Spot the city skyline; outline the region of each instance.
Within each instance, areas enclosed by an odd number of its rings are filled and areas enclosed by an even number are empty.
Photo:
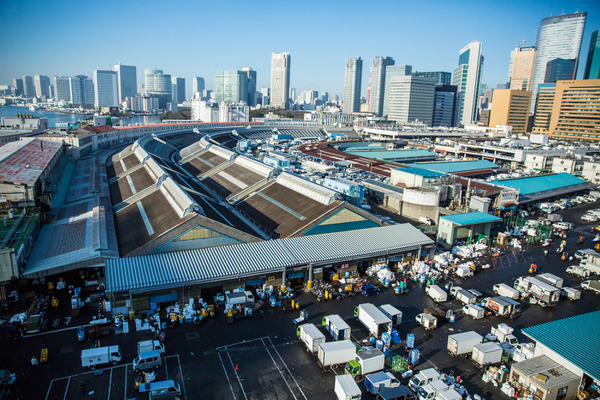
[[[343,71],[345,59],[351,56],[359,56],[370,66],[372,57],[387,56],[394,58],[397,64],[409,64],[417,71],[452,71],[456,64],[458,51],[467,43],[476,40],[482,43],[486,63],[482,82],[490,87],[505,82],[511,50],[525,39],[526,46],[534,44],[540,22],[543,18],[579,11],[588,12],[579,64],[585,64],[591,33],[600,27],[600,6],[594,1],[564,2],[550,2],[531,4],[495,4],[484,7],[474,2],[465,3],[460,7],[440,2],[432,3],[432,12],[421,13],[417,6],[384,1],[367,7],[351,2],[344,8],[315,2],[295,11],[294,20],[314,18],[310,9],[317,8],[330,18],[322,30],[294,28],[286,17],[290,13],[283,7],[258,7],[251,12],[239,1],[226,8],[216,4],[202,6],[202,20],[197,19],[194,12],[177,13],[178,29],[174,34],[161,33],[156,40],[136,42],[122,38],[133,37],[151,21],[157,9],[151,1],[144,9],[131,4],[119,4],[112,19],[92,18],[93,6],[83,3],[66,14],[51,4],[34,1],[27,3],[7,1],[0,6],[5,19],[0,31],[3,53],[12,55],[11,62],[0,67],[0,83],[12,84],[12,78],[30,75],[63,76],[92,75],[94,70],[107,70],[120,62],[138,67],[138,84],[144,79],[140,71],[156,67],[173,76],[186,78],[186,93],[192,93],[192,77],[197,76],[205,77],[207,89],[214,88],[213,76],[217,70],[231,70],[249,67],[257,72],[257,88],[270,87],[270,55],[275,52],[290,52],[294,60],[291,76],[291,85],[296,91],[315,90],[343,96]],[[350,42],[333,45],[336,32],[348,20],[366,21],[376,16],[378,21],[376,28]],[[235,51],[227,44],[243,33],[242,22],[252,21],[269,27],[262,35],[258,29],[255,36],[247,36],[247,45],[235,47]],[[196,48],[191,52],[188,45],[174,43],[181,37],[200,35],[197,31],[220,31],[217,39],[195,42]],[[52,30],[64,23],[78,35],[57,35],[50,41],[40,40],[39,32]],[[234,29],[220,29],[217,16],[226,13]],[[369,81],[368,68],[363,68],[361,93],[366,96]],[[175,10],[161,10],[161,18],[175,17]],[[471,20],[469,24],[451,23],[456,18]],[[199,7],[190,2],[180,5],[193,10]],[[493,18],[503,22],[496,27],[489,22]],[[80,52],[86,45],[95,51]],[[576,77],[581,78],[584,70],[581,66]],[[270,35],[278,30],[286,33],[281,35]],[[404,37],[418,40],[397,40]],[[196,30],[198,22],[204,29]],[[29,29],[22,29],[26,21]],[[323,40],[329,34],[332,40]]]

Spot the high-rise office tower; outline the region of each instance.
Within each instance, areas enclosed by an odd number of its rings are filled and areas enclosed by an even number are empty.
[[[531,92],[522,90],[500,89],[495,89],[493,96],[493,101],[490,115],[489,126],[494,127],[500,124],[512,126],[512,133],[522,134],[526,134],[529,116],[529,109],[531,98]]]
[[[560,80],[571,80],[575,79],[576,60],[568,60],[560,58],[551,60],[547,63],[546,68],[546,73],[544,79],[544,83],[554,83]]]
[[[389,83],[392,76],[404,76],[412,74],[412,65],[390,65],[386,67],[386,77],[384,93],[383,107],[382,112],[382,116],[387,116],[389,113],[389,93],[390,87]]]
[[[202,93],[205,89],[205,83],[204,78],[196,76],[194,76],[192,82],[192,96],[193,98],[202,96]]]
[[[538,85],[538,91],[536,95],[536,101],[535,108],[532,131],[533,133],[542,134],[548,134],[555,94],[556,84],[552,83],[553,84],[542,84]]]
[[[564,139],[592,141],[600,141],[600,113],[597,112],[600,108],[600,79],[588,79],[583,80],[557,81],[556,86],[552,111],[550,121],[549,135]]]
[[[186,99],[185,78],[179,77],[171,77],[172,91],[172,101],[178,104],[183,103]]]
[[[346,59],[345,70],[344,90],[343,107],[343,112],[348,114],[360,111],[360,99],[362,79],[362,59],[359,57],[350,57]]]
[[[452,85],[448,85],[436,84],[435,88],[432,126],[437,127],[456,127],[459,117],[459,107],[460,103],[459,98],[459,94],[456,86]],[[434,76],[430,78],[436,79]]]
[[[242,101],[247,103],[248,97],[248,80],[246,71],[231,70],[229,71],[216,71],[215,76],[215,92],[214,90],[215,98],[215,102],[219,103],[224,102],[230,102],[237,103]]]
[[[381,116],[383,112],[383,107],[385,90],[386,74],[386,67],[395,64],[394,58],[386,57],[376,56],[378,57],[373,57],[370,71],[369,92],[369,112],[373,113],[376,116]]]
[[[23,83],[23,93],[24,97],[32,98],[35,97],[35,90],[34,81],[33,77],[29,76],[24,76],[22,77]]]
[[[509,66],[508,83],[508,89],[531,91],[531,87],[537,50],[535,46],[517,46],[511,53]]]
[[[285,52],[283,53],[272,53],[271,62],[271,76],[270,99],[270,105],[279,108],[287,108],[289,103],[290,95],[290,79],[291,57],[290,52]]]
[[[260,92],[261,94],[261,103],[263,106],[267,106],[270,105],[270,88],[261,88]]]
[[[544,83],[546,72],[547,63],[555,59],[559,58],[575,60],[575,66],[574,70],[576,74],[581,44],[587,13],[585,12],[579,12],[577,13],[549,17],[542,20],[537,33],[537,52],[532,83],[531,90],[535,97],[539,84]],[[535,103],[533,100],[530,109],[530,113],[534,111]]]
[[[137,93],[137,74],[135,66],[130,66],[120,64],[113,66],[113,70],[117,72],[118,90],[119,100],[122,101],[126,98],[135,96]]]
[[[458,66],[453,70],[453,79],[452,84],[458,87],[458,90],[461,94],[461,101],[460,120],[463,125],[472,124],[478,122],[478,113],[480,89],[483,65],[484,58],[481,54],[481,43],[477,41],[473,41],[460,50]]]
[[[452,74],[449,72],[438,71],[424,72],[420,72],[418,71],[413,73],[414,76],[423,77],[433,78],[437,85],[451,85],[452,79]]]
[[[247,88],[248,92],[247,101],[248,106],[257,106],[257,78],[256,71],[251,68],[244,68],[241,70],[247,73]]]
[[[24,90],[23,79],[21,78],[13,78],[13,85],[15,88],[17,93],[15,94],[18,95],[22,95],[24,94]]]
[[[421,122],[428,126],[432,125],[435,90],[435,81],[431,78],[426,78],[409,75],[390,76],[389,107],[388,120],[394,121],[400,123]]]
[[[55,96],[55,100],[58,101],[71,102],[72,100],[71,98],[70,79],[69,77],[59,76],[53,77],[54,84]]]
[[[74,105],[94,105],[94,87],[93,80],[84,75],[77,75],[77,76],[69,78],[70,93],[71,101]]]
[[[95,70],[93,76],[95,91],[95,98],[94,105],[97,107],[116,107],[119,103],[118,95],[117,72],[105,70]]]
[[[35,91],[36,97],[40,97],[44,96],[49,97],[49,92],[50,80],[48,76],[40,75],[35,75],[34,77],[34,81]]]
[[[163,70],[155,69],[145,69],[145,89],[147,93],[158,98],[159,100],[159,108],[165,110],[168,103],[172,101],[171,75],[163,73]]]
[[[583,79],[600,79],[600,30],[595,30],[591,35],[590,42]]]

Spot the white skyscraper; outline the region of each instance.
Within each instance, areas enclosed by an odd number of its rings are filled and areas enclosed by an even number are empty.
[[[117,72],[104,70],[95,70],[93,76],[95,91],[95,98],[94,105],[97,107],[117,107],[119,102],[118,95]]]
[[[113,71],[117,71],[118,94],[120,101],[124,100],[128,97],[132,97],[137,94],[137,74],[135,66],[130,66],[118,64],[118,65],[113,66]]]
[[[203,92],[205,89],[205,83],[204,78],[195,76],[192,81],[192,98],[201,97]]]
[[[458,87],[458,90],[461,94],[461,102],[460,121],[464,125],[477,123],[478,119],[479,96],[484,57],[480,54],[482,45],[479,41],[473,41],[460,50],[458,66],[453,70],[453,79],[452,84]]]
[[[570,60],[575,60],[575,69],[574,74],[576,74],[581,44],[586,20],[587,12],[578,12],[580,13],[569,14],[546,18],[542,20],[538,30],[537,39],[537,52],[532,83],[532,90],[533,96],[529,112],[533,112],[535,105],[535,101],[538,85],[544,83],[546,72],[547,63],[555,59],[560,58]]]
[[[375,116],[382,116],[384,100],[386,76],[386,67],[389,66],[394,65],[394,59],[390,57],[383,57],[379,56],[377,57],[373,57],[370,73],[369,90],[369,112],[374,113]]]
[[[271,64],[271,78],[270,105],[279,108],[287,108],[289,103],[290,89],[290,78],[291,56],[289,52],[282,53],[272,53]]]
[[[383,103],[382,116],[387,116],[389,112],[389,86],[390,78],[394,76],[403,76],[412,74],[412,65],[386,65],[386,71],[385,88],[383,96]]]
[[[58,101],[71,102],[70,78],[62,76],[55,76],[53,80],[54,80],[55,95],[55,100]]]
[[[84,75],[77,75],[77,76],[69,78],[70,91],[71,95],[70,94],[71,102],[75,105],[94,105],[94,87],[92,79],[91,79]]]
[[[360,111],[360,101],[362,78],[362,59],[359,57],[350,57],[346,59],[345,71],[343,108],[343,112],[348,114]]]
[[[435,90],[435,80],[432,78],[420,77],[409,75],[390,76],[389,111],[388,120],[395,121],[399,123],[408,123],[417,121],[426,124],[428,127],[432,125]]]

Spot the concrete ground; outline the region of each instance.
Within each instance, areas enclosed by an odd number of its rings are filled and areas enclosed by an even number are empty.
[[[167,330],[166,348],[168,357],[158,372],[158,379],[174,379],[180,383],[187,399],[312,399],[333,398],[334,372],[321,370],[317,364],[316,356],[309,354],[296,338],[294,320],[299,314],[266,308],[263,315],[235,321],[233,325],[228,325],[222,312],[202,325],[186,324]],[[0,367],[17,373],[18,380],[9,399],[146,399],[145,395],[136,393],[134,386],[135,373],[131,369],[137,341],[151,338],[151,332],[140,332],[108,336],[100,341],[100,346],[119,344],[124,360],[117,366],[104,369],[101,375],[80,367],[80,351],[91,346],[89,342],[78,342],[75,330],[62,330],[12,340],[4,331],[0,335]],[[298,299],[302,307],[309,311],[308,321],[320,326],[321,317],[334,312],[350,323],[354,340],[363,340],[368,332],[353,318],[353,310],[360,303],[391,304],[403,311],[403,323],[397,328],[404,339],[408,333],[414,333],[421,358],[417,369],[433,365],[461,377],[470,393],[476,393],[487,399],[505,399],[499,389],[481,380],[481,371],[470,360],[454,359],[447,354],[446,343],[448,334],[471,330],[484,334],[498,324],[504,322],[514,327],[519,341],[527,341],[519,329],[542,323],[600,309],[600,295],[583,291],[581,300],[573,302],[563,298],[557,307],[547,308],[524,304],[522,315],[513,321],[491,316],[478,321],[460,315],[455,323],[442,322],[438,330],[426,331],[417,325],[413,318],[425,308],[436,304],[424,293],[424,285],[409,283],[409,294],[399,296],[384,288],[380,295],[367,298],[357,296],[338,301],[320,302],[310,293],[301,293]],[[575,262],[561,261],[553,251],[558,246],[556,240],[546,257],[539,245],[527,246],[524,257],[509,249],[488,270],[464,280],[454,278],[454,283],[468,289],[472,288],[489,295],[494,284],[501,282],[511,285],[516,278],[527,274],[528,267],[533,262],[537,264],[540,272],[550,272],[565,278],[565,285],[577,287],[582,280],[565,273],[565,268]],[[582,224],[579,216],[588,209],[600,207],[597,203],[576,206],[563,212],[565,219],[578,225],[569,235],[567,248],[570,255],[578,248],[592,247],[590,228],[596,224]],[[47,363],[32,367],[30,361],[32,355],[39,355],[42,343],[49,347],[49,358]],[[439,306],[444,309],[459,310],[463,305],[453,300]],[[581,234],[587,239],[581,246],[574,243]],[[361,383],[364,399],[371,399]]]

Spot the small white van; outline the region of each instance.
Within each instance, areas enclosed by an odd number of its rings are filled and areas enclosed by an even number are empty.
[[[162,364],[162,360],[159,349],[158,350],[142,353],[137,357],[133,361],[133,370],[137,372],[142,370],[146,370],[160,367]]]
[[[564,222],[557,222],[552,225],[554,229],[563,230],[569,230],[573,229],[574,226],[573,223],[562,221]]]

